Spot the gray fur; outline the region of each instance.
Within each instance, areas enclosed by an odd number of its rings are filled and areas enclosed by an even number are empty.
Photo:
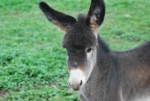
[[[72,70],[79,69],[83,71],[88,70],[90,61],[92,65],[92,73],[86,73],[90,76],[85,83],[84,81],[84,86],[81,78],[81,81],[76,88],[72,88],[75,90],[78,90],[79,97],[81,101],[150,101],[150,41],[149,41],[138,47],[134,49],[121,52],[118,52],[110,50],[103,40],[97,34],[98,27],[102,24],[105,14],[105,5],[103,0],[91,0],[91,5],[87,16],[81,15],[76,19],[70,16],[57,11],[48,6],[44,1],[39,4],[41,9],[48,19],[48,20],[56,25],[66,32],[62,43],[63,47],[67,49],[68,55],[68,70]],[[89,51],[93,51],[95,58],[92,60],[86,57]],[[76,81],[80,81],[80,77],[79,80],[77,78]],[[75,79],[70,79],[73,80]]]
[[[122,52],[108,51],[104,51],[100,44],[100,40],[99,42],[99,46],[97,46],[98,55],[97,56],[97,62],[89,79],[85,85],[85,87],[81,89],[78,93],[81,101],[137,101],[136,98],[140,99],[142,96],[146,97],[150,96],[150,41],[147,42],[141,46],[137,48],[130,50]],[[138,100],[141,101],[145,101],[143,100]],[[101,43],[102,45],[102,40]]]

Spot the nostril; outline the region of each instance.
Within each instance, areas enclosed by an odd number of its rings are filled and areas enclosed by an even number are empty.
[[[82,81],[81,79],[80,86],[82,85]]]

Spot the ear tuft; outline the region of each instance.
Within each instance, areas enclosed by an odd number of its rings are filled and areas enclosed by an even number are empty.
[[[84,14],[79,14],[77,18],[78,22],[82,23],[86,23],[86,15]]]

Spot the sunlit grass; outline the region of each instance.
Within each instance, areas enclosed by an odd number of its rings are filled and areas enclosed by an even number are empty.
[[[68,77],[68,73],[66,65],[66,52],[61,46],[61,42],[64,35],[63,32],[59,31],[56,26],[47,21],[47,20],[43,14],[39,9],[38,4],[41,0],[8,0],[1,0],[0,3],[0,67],[0,97],[2,91],[8,91],[4,98],[0,98],[0,101],[32,101],[72,101],[79,101],[76,93],[68,87],[67,81]],[[106,0],[106,15],[105,20],[103,24],[99,30],[100,34],[113,50],[124,50],[128,49],[133,48],[141,44],[150,39],[150,16],[149,9],[150,1],[132,0]],[[49,5],[58,10],[66,13],[76,17],[78,13],[82,13],[86,14],[88,10],[90,4],[90,0],[45,0]]]

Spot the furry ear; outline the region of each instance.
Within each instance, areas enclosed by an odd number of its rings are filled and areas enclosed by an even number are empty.
[[[95,32],[97,34],[98,27],[101,25],[104,19],[105,13],[105,4],[103,0],[91,0],[91,3],[88,14],[87,15],[86,21],[88,26],[90,26],[90,27],[94,34]]]
[[[66,32],[67,27],[71,24],[75,23],[76,21],[76,19],[71,16],[65,14],[55,10],[49,6],[44,2],[40,2],[39,5],[40,8],[45,15],[48,20],[59,27],[62,31]]]

